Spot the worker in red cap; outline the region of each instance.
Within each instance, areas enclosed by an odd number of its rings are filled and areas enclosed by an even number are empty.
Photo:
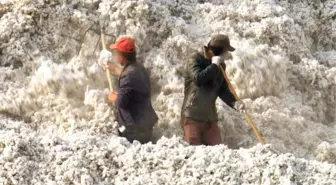
[[[113,73],[119,74],[119,87],[118,92],[110,92],[108,97],[109,101],[115,104],[117,109],[117,119],[119,126],[119,135],[126,138],[132,143],[135,139],[141,143],[146,143],[151,141],[154,124],[158,121],[158,117],[152,106],[151,99],[150,78],[144,66],[136,61],[136,48],[134,39],[127,37],[121,37],[115,44],[109,45],[113,53],[113,60],[123,66],[122,71],[116,66],[112,64],[109,65],[109,69]]]

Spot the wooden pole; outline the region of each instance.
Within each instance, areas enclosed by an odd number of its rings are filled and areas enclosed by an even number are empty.
[[[111,78],[111,76],[109,68],[106,68],[105,70],[109,85],[110,90],[111,92],[114,91],[113,84]],[[101,29],[101,41],[103,49],[106,49],[105,37],[103,29]]]
[[[264,140],[260,132],[254,123],[251,117],[247,112],[248,111],[244,110],[244,114],[245,118],[248,122],[255,134],[257,138],[261,144],[265,144]],[[219,66],[222,74],[227,83],[230,90],[233,95],[238,102],[240,100],[234,89],[227,76],[225,72],[225,71],[222,66]]]

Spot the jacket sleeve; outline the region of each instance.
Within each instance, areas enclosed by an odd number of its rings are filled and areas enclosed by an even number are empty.
[[[130,72],[129,72],[126,74],[121,76],[120,79],[119,88],[116,103],[117,107],[124,109],[127,109],[133,92],[135,83],[134,75]]]
[[[224,102],[229,106],[232,108],[234,108],[234,103],[237,101],[234,96],[231,92],[225,79],[223,77],[223,82],[220,89],[219,94],[220,99]]]
[[[189,74],[193,80],[196,84],[196,85],[200,86],[207,83],[208,82],[213,79],[217,76],[219,72],[219,68],[214,64],[212,64],[208,66],[204,69],[202,69],[201,65],[197,59],[196,57],[193,57],[188,61],[187,66],[187,70]]]

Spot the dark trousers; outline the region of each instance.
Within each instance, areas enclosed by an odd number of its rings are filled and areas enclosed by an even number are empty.
[[[122,133],[118,131],[119,132],[119,136],[124,137],[130,142],[132,143],[135,140],[139,141],[142,144],[150,142],[152,139],[153,131],[153,127],[144,126],[140,124],[136,124],[136,125],[127,126],[124,132]]]
[[[184,118],[182,119],[181,120],[181,127],[183,128],[185,141],[189,143],[191,145],[217,145],[221,143],[221,136],[219,128],[217,122],[213,123],[209,123],[201,122],[189,119],[190,118]]]

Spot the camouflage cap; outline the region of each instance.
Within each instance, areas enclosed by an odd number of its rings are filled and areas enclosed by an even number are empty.
[[[230,45],[230,41],[228,37],[228,36],[221,34],[215,34],[217,35],[213,35],[210,40],[208,44],[209,47],[218,47],[223,48],[227,50],[233,52],[231,51],[235,51],[235,48]]]

